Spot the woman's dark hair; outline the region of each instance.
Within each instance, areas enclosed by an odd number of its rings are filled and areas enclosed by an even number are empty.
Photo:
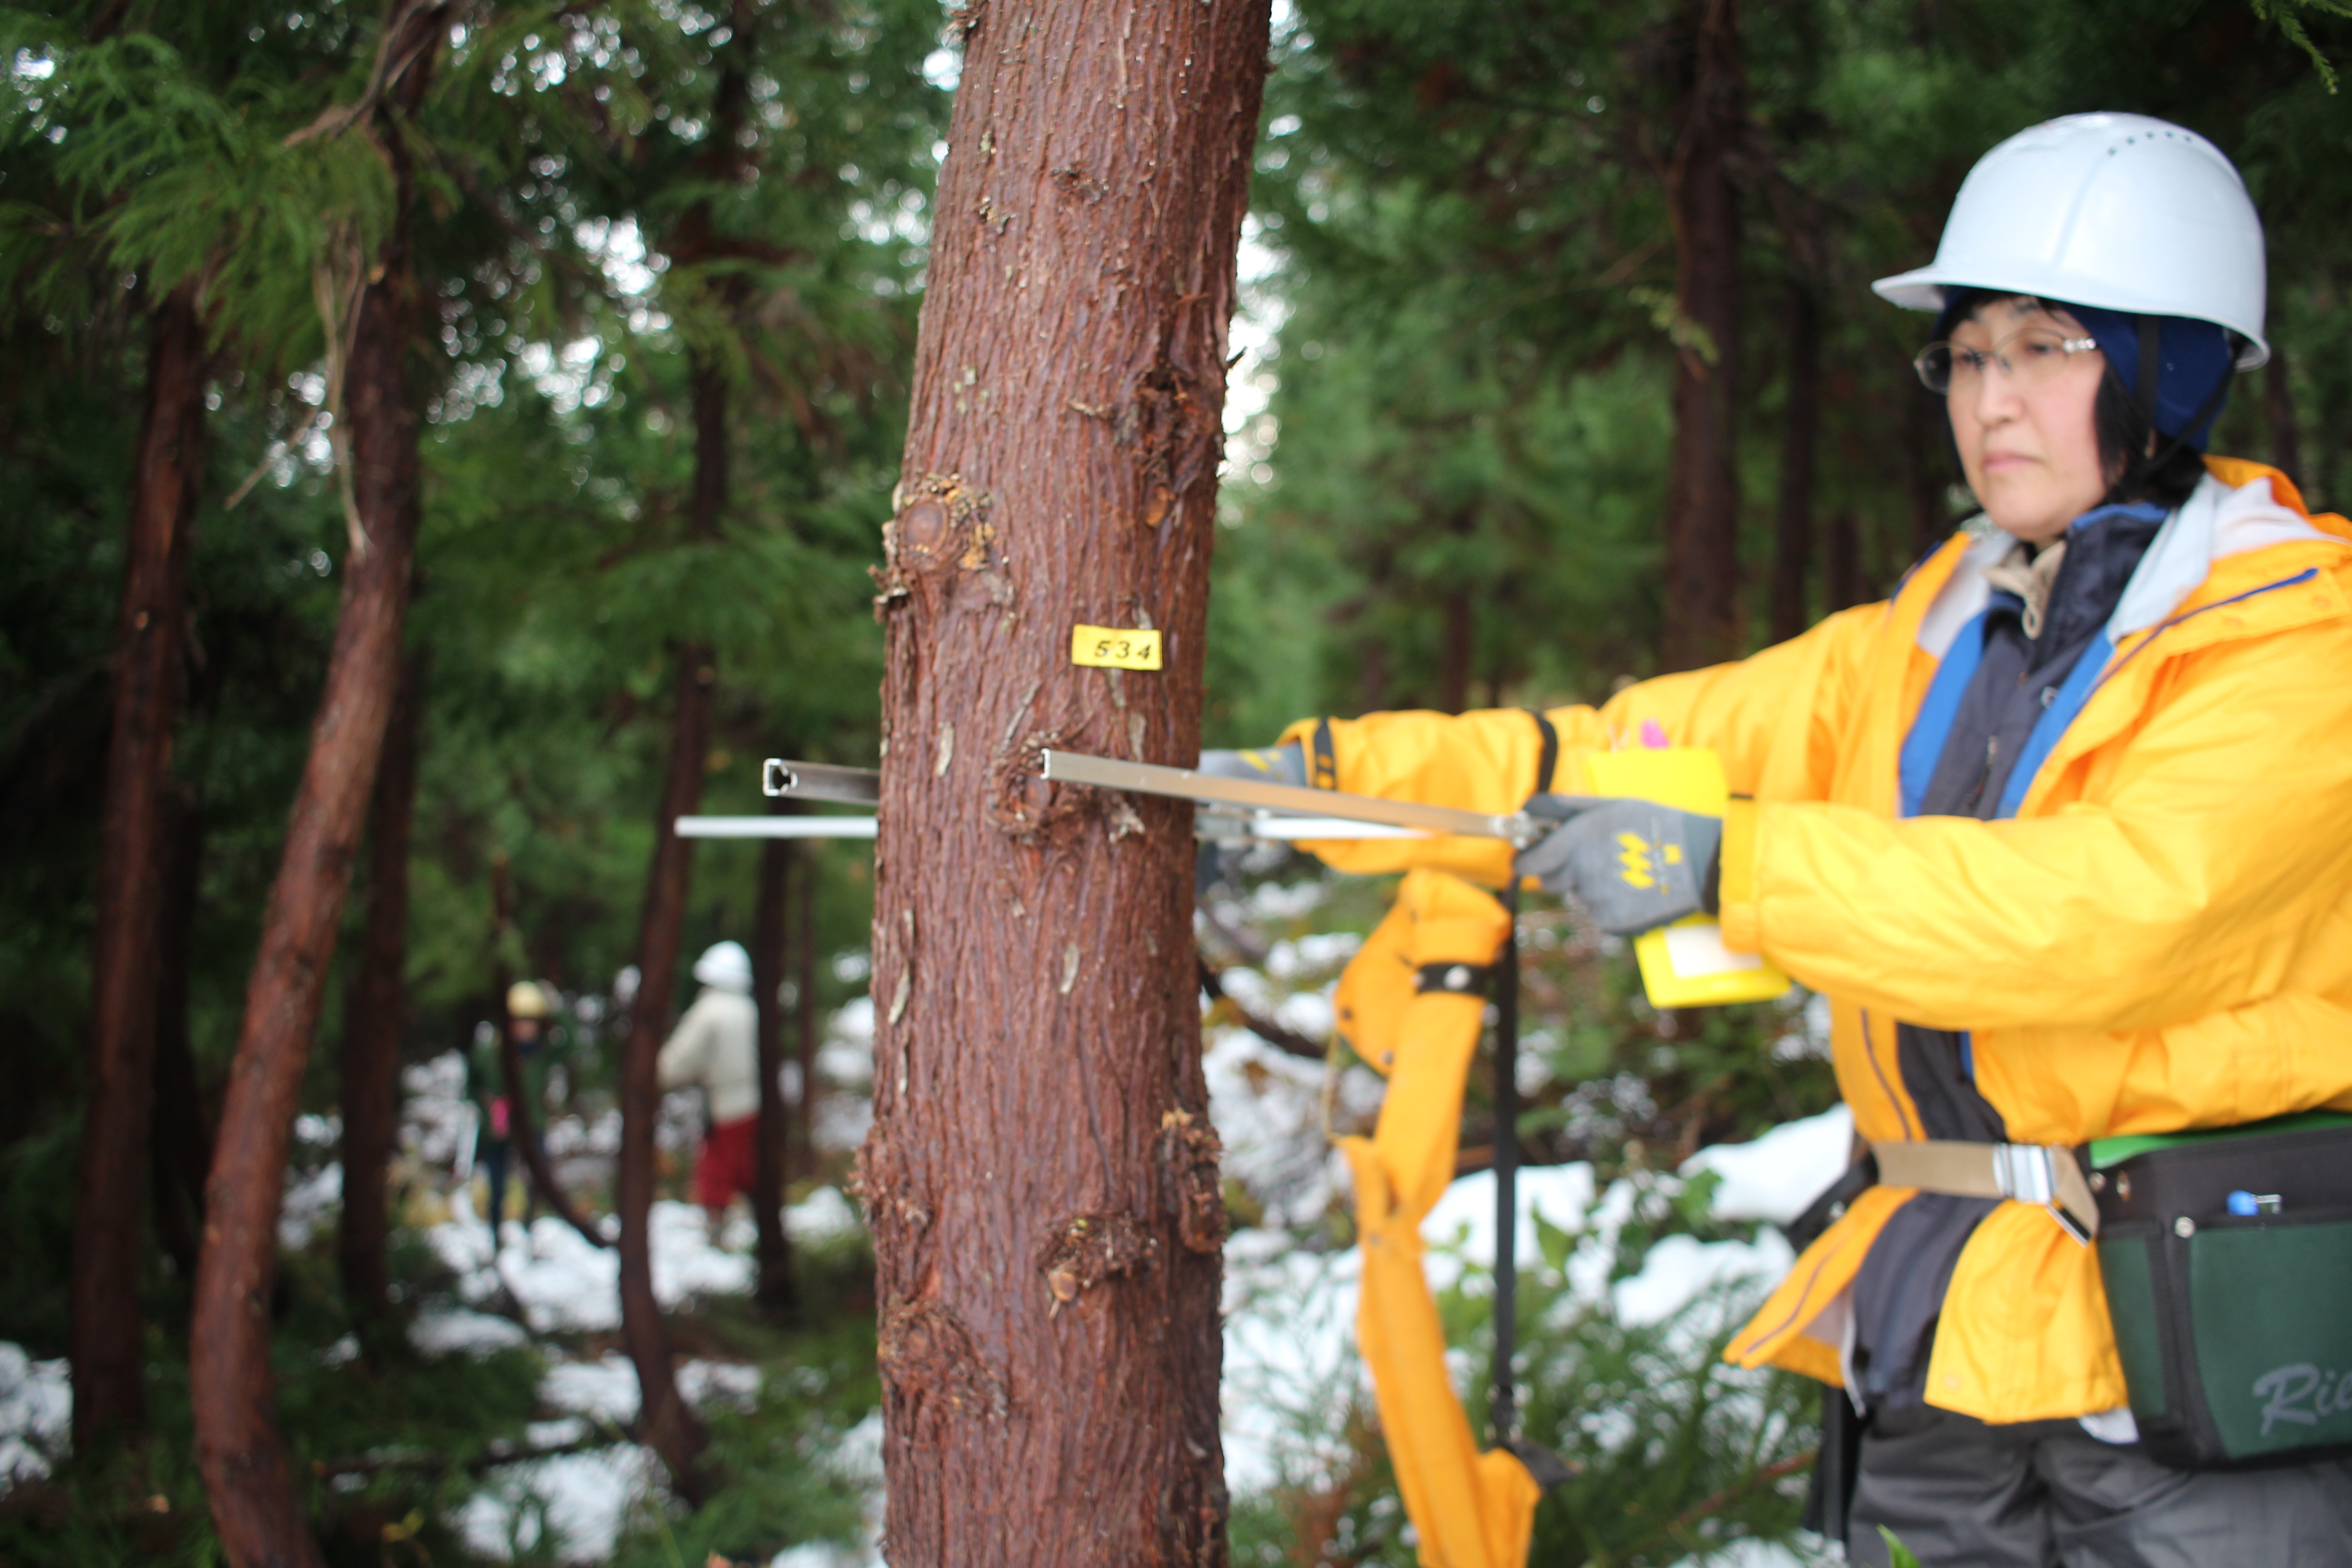
[[[2109,504],[2147,500],[2168,511],[2183,504],[2206,473],[2200,452],[2185,442],[2159,437],[2155,441],[2156,458],[2149,457],[2152,423],[2131,390],[2123,385],[2111,366],[2104,372],[2094,406],[2094,426],[2104,472],[2117,474],[2105,499]],[[1950,294],[1937,321],[1938,337],[1948,336],[1953,324],[1974,316],[1988,303],[2015,300],[2052,309],[2037,297],[1982,289],[1960,289]],[[1952,447],[1955,466],[1958,467],[1957,446]],[[1948,424],[1947,442],[1953,445]]]
[[[2147,500],[2169,512],[2183,504],[2206,474],[2201,452],[2185,442],[2157,436],[2154,458],[2148,456],[2153,426],[2146,414],[2110,368],[2105,372],[2095,401],[2094,424],[2104,471],[2120,473],[2105,498],[2110,504]]]

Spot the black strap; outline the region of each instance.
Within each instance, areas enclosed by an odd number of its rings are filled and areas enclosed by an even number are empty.
[[[1517,923],[1518,891],[1516,878],[1500,896],[1510,922],[1496,961],[1496,1032],[1494,1095],[1493,1168],[1496,1179],[1496,1217],[1493,1317],[1494,1335],[1491,1421],[1495,1447],[1507,1447],[1520,1440],[1513,1365],[1516,1352],[1517,1213],[1516,1178],[1518,1161],[1517,1072],[1518,995]]]
[[[1497,970],[1494,965],[1475,965],[1460,963],[1436,963],[1421,966],[1414,973],[1415,994],[1432,993],[1486,995]]]
[[[1559,756],[1559,741],[1557,728],[1540,710],[1526,710],[1538,727],[1540,740],[1540,753],[1531,794],[1544,794],[1551,791]]]
[[[1318,721],[1313,734],[1308,754],[1309,783],[1312,787],[1329,790],[1338,789],[1338,774],[1335,748],[1330,720],[1327,717]]]

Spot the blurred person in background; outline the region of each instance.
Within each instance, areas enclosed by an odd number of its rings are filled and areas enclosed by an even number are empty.
[[[704,1208],[711,1239],[718,1243],[729,1205],[737,1193],[752,1196],[757,1159],[759,1093],[756,1005],[751,995],[752,973],[748,952],[738,942],[724,940],[709,947],[695,963],[693,973],[703,988],[659,1053],[656,1073],[663,1090],[698,1087],[705,1096],[708,1126],[695,1167],[695,1200]]]

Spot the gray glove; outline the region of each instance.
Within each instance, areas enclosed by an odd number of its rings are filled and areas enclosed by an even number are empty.
[[[1635,799],[1538,795],[1525,808],[1529,815],[1562,823],[1516,858],[1515,872],[1534,878],[1549,891],[1570,896],[1585,906],[1601,930],[1618,935],[1635,935],[1699,912],[1714,912],[1722,820]]]
[[[1295,742],[1271,748],[1252,750],[1203,750],[1194,771],[1211,777],[1251,780],[1255,782],[1303,787],[1308,784],[1303,747]]]

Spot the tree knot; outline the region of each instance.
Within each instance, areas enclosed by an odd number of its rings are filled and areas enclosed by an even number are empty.
[[[1157,1258],[1160,1242],[1143,1223],[1128,1213],[1075,1215],[1055,1226],[1037,1249],[1036,1268],[1045,1279],[1051,1300],[1049,1314],[1076,1300],[1084,1291],[1108,1279],[1149,1270]]]
[[[1196,1253],[1213,1254],[1219,1250],[1228,1230],[1221,1173],[1222,1144],[1219,1136],[1205,1120],[1178,1108],[1163,1113],[1158,1156],[1170,1179],[1176,1204],[1179,1237],[1187,1248]]]

